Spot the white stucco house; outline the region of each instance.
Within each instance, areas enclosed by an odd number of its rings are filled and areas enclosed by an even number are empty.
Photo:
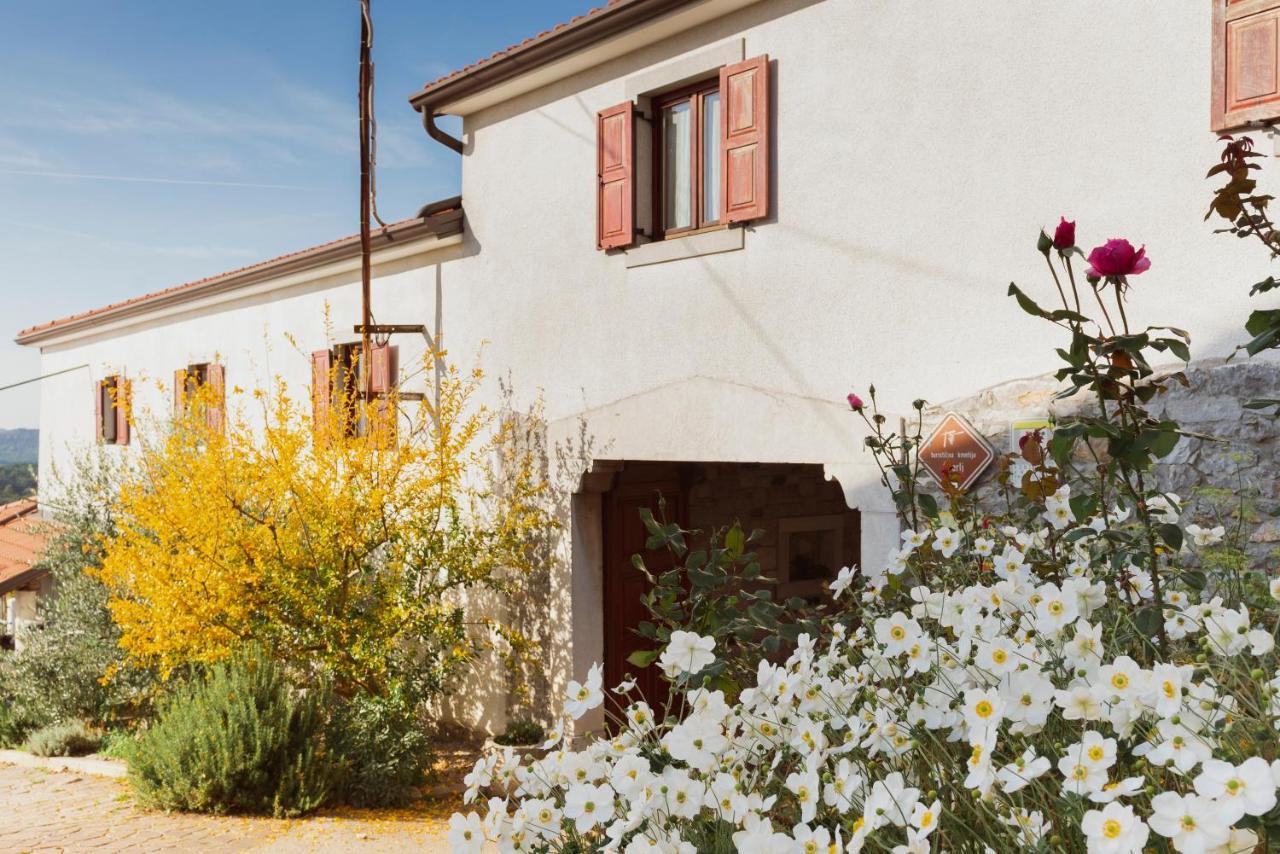
[[[874,382],[886,411],[906,414],[913,399],[947,400],[1055,367],[1051,340],[1004,295],[1012,279],[1046,296],[1036,230],[1073,218],[1086,247],[1120,235],[1145,245],[1154,265],[1133,289],[1136,314],[1189,328],[1198,357],[1224,356],[1241,340],[1249,283],[1265,276],[1266,259],[1243,252],[1200,220],[1210,195],[1202,176],[1219,151],[1215,131],[1277,117],[1277,2],[1048,0],[993,6],[913,0],[616,0],[425,86],[409,98],[429,133],[462,158],[461,194],[375,235],[373,301],[380,323],[424,324],[458,360],[480,352],[489,373],[508,377],[517,402],[544,395],[550,441],[588,435],[591,447],[565,497],[565,543],[545,609],[559,632],[546,654],[553,688],[600,659],[615,680],[632,645],[641,581],[628,559],[644,545],[636,510],[661,492],[690,526],[716,526],[739,519],[766,530],[764,561],[787,590],[809,596],[840,563],[878,560],[897,540],[897,526],[844,395]],[[43,490],[76,447],[99,441],[129,453],[127,426],[114,425],[101,385],[131,380],[135,405],[164,412],[175,372],[194,367],[228,390],[266,384],[277,374],[299,388],[312,381],[308,356],[354,340],[360,313],[358,240],[349,238],[21,331],[17,340],[41,350],[45,375],[81,366],[42,383],[40,468]],[[506,711],[502,688],[480,679],[457,716],[480,727],[500,728]],[[418,360],[424,339],[395,337],[401,368]],[[461,140],[435,128],[441,114],[462,116]]]

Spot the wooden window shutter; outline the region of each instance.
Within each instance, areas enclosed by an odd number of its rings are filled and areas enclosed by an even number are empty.
[[[376,395],[388,395],[396,389],[399,377],[398,364],[398,347],[390,344],[373,345],[370,352],[370,391]],[[395,401],[383,398],[374,399],[372,407],[375,431],[389,443],[394,442],[398,434],[398,408]]]
[[[187,378],[188,374],[187,369],[179,369],[174,373],[173,396],[173,408],[175,416],[180,416],[185,412],[186,391]]]
[[[222,429],[224,425],[226,400],[225,389],[225,367],[219,364],[209,363],[207,370],[207,383],[209,387],[210,402],[206,417],[208,425],[215,429]]]
[[[311,392],[313,415],[313,428],[319,431],[325,419],[329,418],[332,401],[333,386],[332,363],[332,354],[329,349],[315,351],[311,354],[312,370],[312,385]]]
[[[95,415],[95,436],[96,442],[100,444],[104,442],[105,438],[104,433],[104,401],[105,381],[97,381],[94,385]]]
[[[117,378],[115,393],[115,407],[114,412],[116,436],[115,443],[119,445],[129,445],[130,438],[131,381],[121,378]]]
[[[398,347],[388,344],[372,345],[370,355],[371,366],[370,389],[374,394],[382,394],[392,391],[398,383]]]
[[[1280,0],[1213,0],[1212,75],[1211,126],[1214,131],[1238,129],[1250,124],[1280,120]]]
[[[768,55],[764,55],[720,69],[721,120],[721,189],[722,221],[729,223],[747,221],[767,216],[769,204],[770,160],[769,142],[771,121]]]
[[[597,248],[602,249],[629,247],[634,242],[635,200],[634,159],[634,122],[632,102],[628,101],[597,113]]]

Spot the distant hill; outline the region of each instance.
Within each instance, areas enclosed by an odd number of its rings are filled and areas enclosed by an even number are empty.
[[[0,464],[15,463],[22,463],[35,464],[38,460],[38,429],[0,429]]]

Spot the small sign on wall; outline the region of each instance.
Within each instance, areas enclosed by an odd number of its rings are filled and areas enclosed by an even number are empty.
[[[919,458],[921,463],[940,485],[949,482],[962,491],[967,490],[996,457],[995,451],[983,436],[961,416],[954,412],[948,412],[920,447]]]

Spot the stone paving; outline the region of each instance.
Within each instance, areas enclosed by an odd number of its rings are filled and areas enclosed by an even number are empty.
[[[281,820],[263,818],[203,816],[149,812],[134,806],[125,781],[61,771],[57,772],[0,764],[0,852],[139,852],[148,851],[253,852],[296,854],[303,852],[446,852],[447,817],[452,808],[446,803],[427,804],[420,808],[392,811],[330,810],[303,819]]]

